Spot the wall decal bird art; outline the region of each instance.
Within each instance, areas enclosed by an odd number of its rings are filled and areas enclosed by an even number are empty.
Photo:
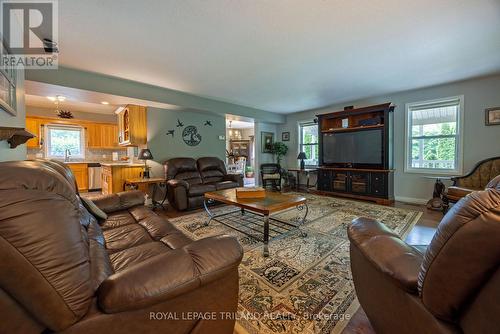
[[[206,120],[204,125],[207,126],[212,126],[212,125],[211,121],[207,120],[207,122]]]
[[[169,131],[165,134],[168,135],[166,136],[171,135],[173,139],[174,135],[174,131],[176,130],[168,130]]]
[[[177,127],[183,127],[184,125],[178,118],[177,123]]]

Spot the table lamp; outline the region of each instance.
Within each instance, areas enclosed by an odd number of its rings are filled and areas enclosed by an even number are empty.
[[[300,169],[305,169],[305,164],[304,159],[307,159],[307,157],[305,153],[306,152],[300,152],[297,158],[297,159],[301,160],[300,165]]]
[[[153,159],[153,157],[151,151],[148,149],[141,149],[140,153],[139,151],[138,159],[140,160],[144,160],[144,167],[143,178],[150,178],[149,171],[147,164],[147,160],[149,160]]]

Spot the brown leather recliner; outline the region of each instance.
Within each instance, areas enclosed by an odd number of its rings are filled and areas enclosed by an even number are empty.
[[[382,223],[364,218],[357,219],[348,228],[350,243],[352,273],[357,296],[372,325],[377,333],[391,334],[452,333],[477,333],[488,334],[499,333],[498,319],[500,315],[500,244],[500,176],[490,182],[488,190],[472,193],[458,202],[442,220],[430,245],[423,252],[419,249],[408,245]]]
[[[197,160],[190,158],[176,158],[166,161],[164,165],[165,172],[165,176],[167,180],[167,196],[170,204],[176,209],[180,211],[202,207],[205,192],[234,188],[243,186],[243,179],[242,175],[227,174],[227,172],[223,161],[215,157],[204,157]]]
[[[238,293],[238,266],[244,252],[234,237],[220,236],[194,241],[143,205],[145,197],[139,190],[104,196],[94,201],[109,217],[98,221],[86,210],[76,192],[72,176],[63,165],[59,167],[53,162],[25,161],[0,163],[0,333],[33,333],[50,332],[75,333],[233,333],[234,320],[222,319],[221,312],[236,312]]]

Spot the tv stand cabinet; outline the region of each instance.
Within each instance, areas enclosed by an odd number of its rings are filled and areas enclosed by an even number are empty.
[[[394,180],[393,159],[393,113],[394,107],[389,103],[359,108],[351,109],[325,114],[317,115],[320,134],[319,141],[319,162],[317,190],[318,194],[340,196],[363,200],[367,200],[386,205],[394,202],[393,184]],[[377,151],[381,151],[381,163],[359,164],[346,162],[340,163],[331,162],[331,157],[325,160],[325,155],[331,142],[326,142],[322,138],[345,132],[356,133],[376,129],[381,132],[382,140]]]
[[[318,170],[318,180],[316,193],[323,195],[331,195],[371,201],[375,202],[378,204],[388,205],[394,202],[393,186],[394,178],[394,170],[389,170],[367,169],[345,168],[340,168],[320,167]]]

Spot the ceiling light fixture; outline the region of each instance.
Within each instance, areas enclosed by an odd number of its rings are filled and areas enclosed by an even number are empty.
[[[109,105],[110,103],[106,101],[102,101],[101,104],[105,105]]]
[[[61,95],[57,95],[55,96],[47,96],[47,97],[50,101],[57,102],[55,101],[61,102],[66,100],[66,97],[65,97]]]

